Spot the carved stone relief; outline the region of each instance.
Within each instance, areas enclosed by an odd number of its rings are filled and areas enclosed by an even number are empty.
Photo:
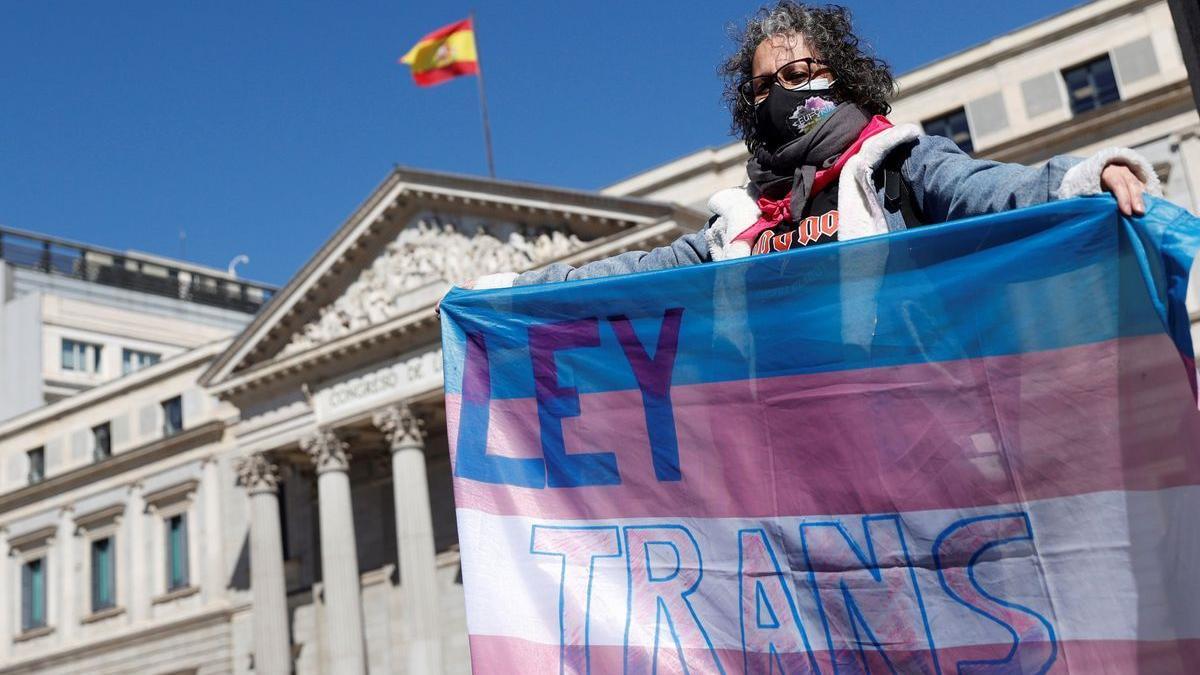
[[[435,282],[457,283],[495,272],[526,270],[583,248],[587,244],[575,236],[558,230],[536,231],[506,226],[507,234],[498,236],[476,223],[471,234],[463,233],[466,228],[432,219],[422,219],[404,229],[376,260],[357,278],[335,302],[321,309],[319,318],[309,323],[293,337],[284,350],[284,354],[297,352],[385,321],[400,314],[405,294]]]
[[[339,438],[335,432],[329,429],[319,429],[312,434],[301,439],[300,446],[302,451],[308,454],[315,467],[318,474],[328,471],[347,471],[349,467],[349,444]]]
[[[235,464],[238,485],[245,487],[252,493],[261,492],[275,492],[280,481],[279,467],[264,453],[260,452],[238,460]]]

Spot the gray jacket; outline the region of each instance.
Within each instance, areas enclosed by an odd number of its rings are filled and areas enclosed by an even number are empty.
[[[1124,148],[1109,148],[1085,160],[1056,156],[1039,168],[975,159],[966,154],[947,138],[923,135],[915,125],[902,125],[873,136],[844,167],[838,184],[839,240],[843,241],[906,229],[902,214],[880,208],[884,201],[883,189],[876,179],[884,159],[894,151],[908,149],[908,156],[899,169],[925,222],[936,223],[1031,206],[1052,200],[1101,192],[1100,175],[1104,167],[1115,161],[1128,165],[1152,194],[1162,194],[1156,175],[1147,161],[1135,152]],[[523,285],[583,279],[663,269],[746,256],[751,252],[749,242],[735,240],[760,218],[754,192],[749,188],[734,188],[716,193],[708,203],[714,217],[698,232],[683,235],[670,244],[645,252],[629,252],[575,267],[560,262],[491,284],[483,278],[477,288],[508,284]]]

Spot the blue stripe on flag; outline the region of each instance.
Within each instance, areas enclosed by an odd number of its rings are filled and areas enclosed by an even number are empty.
[[[1168,202],[1152,200],[1145,218],[1121,218],[1111,198],[1083,198],[865,239],[734,261],[616,277],[488,291],[453,291],[442,303],[447,392],[460,393],[466,333],[481,333],[487,346],[494,398],[531,398],[535,390],[528,331],[533,325],[586,321],[571,328],[578,345],[578,331],[597,331],[599,344],[553,351],[559,382],[586,392],[637,389],[634,372],[613,328],[626,316],[650,359],[669,310],[682,309],[672,385],[749,379],[1033,352],[1169,331],[1183,354],[1191,355],[1188,319],[1183,304],[1188,269],[1200,239],[1200,221]]]

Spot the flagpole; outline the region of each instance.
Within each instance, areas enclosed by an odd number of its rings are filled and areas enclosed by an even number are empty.
[[[487,104],[482,66],[478,51],[478,34],[475,30],[475,15],[473,9],[469,14],[471,25],[476,37],[476,54],[478,95],[480,103],[481,116],[489,175],[492,179],[496,177]]]

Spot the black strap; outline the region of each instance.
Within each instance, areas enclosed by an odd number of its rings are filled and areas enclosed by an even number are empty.
[[[907,228],[912,229],[925,224],[910,185],[904,177],[901,169],[911,150],[911,144],[892,151],[884,160],[881,166],[882,180],[882,186],[884,190],[884,209],[890,213],[900,212]]]

